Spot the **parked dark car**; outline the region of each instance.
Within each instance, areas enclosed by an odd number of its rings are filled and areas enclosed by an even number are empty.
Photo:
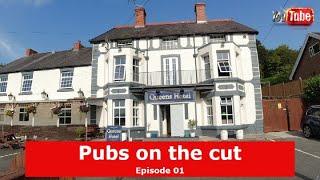
[[[303,131],[303,133],[306,138],[315,137],[320,135],[320,105],[314,105],[307,109],[304,119],[301,123],[301,127]]]

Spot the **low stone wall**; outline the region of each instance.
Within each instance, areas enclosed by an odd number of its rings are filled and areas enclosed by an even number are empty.
[[[29,138],[33,138],[33,136],[37,136],[37,139],[43,139],[47,138],[50,140],[74,140],[78,137],[76,131],[77,128],[82,127],[84,128],[84,126],[77,125],[63,126],[58,127],[54,126],[34,126],[36,127],[28,126],[9,126],[5,125],[4,127],[4,131],[6,132],[10,132],[15,133],[16,136],[22,136],[26,135]],[[1,132],[1,127],[0,130]]]

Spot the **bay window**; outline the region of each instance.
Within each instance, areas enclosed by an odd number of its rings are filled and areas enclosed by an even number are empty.
[[[114,125],[117,126],[125,126],[126,120],[126,116],[125,109],[126,111],[125,105],[125,101],[124,99],[122,100],[114,100],[113,103],[113,108],[114,112],[113,113]]]
[[[133,62],[133,81],[135,82],[139,82],[139,59],[135,59],[134,57]]]
[[[231,71],[232,73],[230,62],[230,55],[229,51],[221,51],[219,52],[218,50],[217,55],[218,72],[218,76],[221,77],[227,77],[231,76]]]
[[[221,114],[222,124],[225,125],[232,124],[234,123],[233,106],[233,98],[231,97],[221,97]]]
[[[140,114],[139,109],[139,102],[137,101],[133,101],[133,126],[139,126],[139,112]]]
[[[125,69],[126,61],[125,56],[117,56],[115,57],[114,68],[114,81],[124,81],[125,79],[125,71],[126,73]]]
[[[205,101],[206,105],[207,115],[207,121],[209,125],[213,125],[213,112],[212,99],[210,99],[212,98],[208,99]]]
[[[211,68],[209,55],[205,55],[203,58],[204,64],[205,74],[205,78],[206,80],[211,79]]]

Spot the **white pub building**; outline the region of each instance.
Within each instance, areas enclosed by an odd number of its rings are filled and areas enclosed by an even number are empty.
[[[232,20],[207,20],[205,9],[207,4],[197,3],[194,8],[196,21],[160,23],[146,23],[147,13],[143,7],[136,7],[135,12],[135,24],[133,25],[115,27],[104,33],[90,40],[93,47],[91,94],[92,101],[103,106],[96,112],[102,112],[97,117],[100,127],[113,126],[121,126],[125,129],[130,130],[130,137],[189,137],[194,128],[197,136],[218,136],[219,134],[236,133],[241,137],[244,132],[252,133],[263,132],[263,120],[259,66],[256,45],[256,37],[257,31]]]

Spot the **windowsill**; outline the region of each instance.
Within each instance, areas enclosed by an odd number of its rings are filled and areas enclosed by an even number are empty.
[[[7,93],[0,93],[0,96],[7,96]]]
[[[63,89],[58,89],[57,92],[71,92],[75,90],[72,88],[61,88]]]
[[[30,92],[21,92],[17,95],[32,95],[32,94],[31,90]]]

